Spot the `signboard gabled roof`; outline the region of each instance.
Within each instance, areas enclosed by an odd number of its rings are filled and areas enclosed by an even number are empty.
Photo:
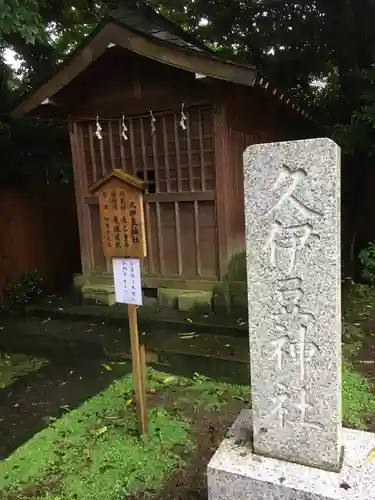
[[[113,179],[118,179],[128,185],[130,185],[137,189],[141,191],[144,190],[144,182],[140,179],[136,177],[126,173],[119,169],[114,169],[108,174],[99,180],[94,184],[90,188],[90,192],[94,193],[98,192],[100,189],[105,187],[105,185]]]

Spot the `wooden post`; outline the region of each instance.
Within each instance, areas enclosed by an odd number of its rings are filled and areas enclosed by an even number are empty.
[[[118,303],[128,304],[128,311],[133,371],[133,378],[138,425],[141,434],[147,434],[148,428],[145,350],[144,344],[140,346],[137,319],[137,305],[142,305],[142,295],[140,265],[142,260],[146,255],[146,242],[142,193],[144,184],[140,179],[115,169],[110,174],[97,181],[90,189],[99,197],[99,206],[103,252],[106,257],[112,257],[116,299]]]
[[[135,397],[138,422],[140,429],[139,429],[142,434],[147,434],[148,430],[147,407],[147,396],[145,382],[146,377],[145,368],[145,360],[142,354],[142,347],[144,352],[144,346],[139,345],[139,338],[136,305],[130,304],[128,306],[129,324],[131,345],[133,372],[133,380],[135,391]]]

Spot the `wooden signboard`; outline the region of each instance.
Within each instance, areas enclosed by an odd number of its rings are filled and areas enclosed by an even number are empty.
[[[139,339],[136,306],[142,304],[142,297],[140,267],[141,261],[146,255],[146,243],[142,193],[144,184],[142,180],[118,170],[113,170],[110,174],[102,179],[92,186],[91,190],[99,199],[102,244],[104,255],[113,258],[113,268],[115,284],[116,302],[128,304],[128,311],[133,370],[133,376],[138,423],[142,434],[147,434],[148,423],[147,414],[147,401],[145,347],[139,343]]]
[[[106,257],[133,257],[143,259],[146,255],[146,244],[142,193],[144,184],[141,180],[119,170],[113,170],[112,173],[97,182],[91,189],[99,197],[99,204],[103,252]]]

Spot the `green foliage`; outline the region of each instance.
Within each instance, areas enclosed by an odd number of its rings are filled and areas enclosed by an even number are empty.
[[[32,372],[39,370],[46,362],[46,360],[31,357],[20,354],[6,354],[0,352],[0,389],[10,385],[16,380]]]
[[[18,280],[12,283],[7,287],[6,292],[7,299],[10,304],[17,305],[24,305],[29,303],[33,301],[42,295],[43,291],[43,280],[41,276],[36,271],[34,272],[26,273]]]
[[[367,420],[375,416],[375,395],[369,389],[369,383],[361,374],[357,373],[349,363],[344,363],[344,368],[342,388],[343,408],[343,421],[346,426],[364,430],[367,428]]]
[[[187,386],[189,390],[186,391],[183,396],[179,397],[175,403],[178,407],[179,402],[192,404],[197,408],[208,410],[218,410],[231,399],[238,399],[249,404],[250,398],[250,388],[247,386],[239,386],[215,381],[202,375],[196,373],[194,377]]]
[[[12,33],[16,33],[27,43],[34,43],[37,38],[40,37],[43,29],[42,19],[40,15],[39,4],[44,0],[0,0],[0,40],[5,35]]]
[[[173,470],[183,465],[183,459],[174,451],[177,446],[182,447],[187,454],[193,450],[193,445],[189,435],[189,423],[181,418],[173,417],[162,409],[155,408],[149,411],[149,439],[142,439],[137,436],[135,413],[126,406],[126,400],[132,396],[132,378],[128,376],[111,384],[107,390],[91,399],[78,408],[67,413],[22,446],[6,460],[0,463],[0,496],[4,499],[9,492],[20,495],[35,490],[34,500],[61,498],[65,500],[90,500],[98,498],[105,500],[118,500],[131,495],[136,495],[138,491],[151,492],[161,487]]]
[[[375,242],[371,242],[367,247],[360,252],[359,257],[362,267],[362,278],[369,283],[373,285],[375,282]]]

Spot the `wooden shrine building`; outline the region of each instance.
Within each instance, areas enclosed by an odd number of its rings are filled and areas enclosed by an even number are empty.
[[[242,154],[246,147],[254,143],[303,138],[311,136],[311,126],[305,114],[253,67],[222,59],[178,27],[143,4],[133,2],[133,8],[120,1],[118,6],[76,50],[41,84],[30,91],[12,110],[11,117],[16,119],[30,112],[40,116],[53,112],[69,121],[80,237],[83,275],[82,284],[87,295],[109,303],[113,298],[113,280],[110,260],[104,258],[101,246],[99,212],[97,198],[91,194],[90,187],[114,169],[121,169],[145,181],[144,207],[147,242],[147,257],[143,265],[143,287],[151,293],[176,297],[184,290],[206,291],[208,296],[225,282],[225,289],[235,295],[245,291],[244,252],[244,215]]]

